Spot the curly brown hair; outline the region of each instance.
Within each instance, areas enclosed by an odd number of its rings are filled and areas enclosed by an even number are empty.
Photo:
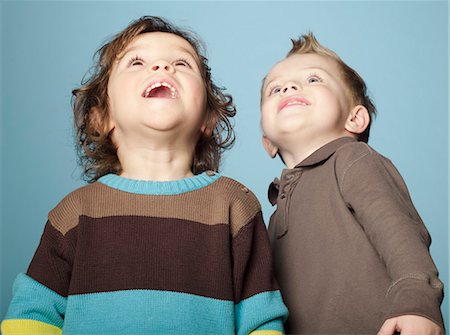
[[[372,120],[376,115],[376,107],[368,94],[366,85],[363,79],[355,70],[350,67],[333,51],[323,46],[318,42],[313,33],[309,32],[309,33],[302,35],[297,39],[291,39],[293,45],[286,57],[296,54],[304,54],[311,53],[321,55],[333,59],[341,69],[342,77],[346,85],[353,104],[358,105],[362,105],[367,108],[370,116],[370,121],[365,131],[357,136],[358,141],[368,142]]]
[[[197,175],[207,170],[218,171],[223,150],[230,148],[234,142],[235,136],[230,118],[235,117],[236,111],[231,95],[223,93],[224,88],[218,87],[212,80],[211,73],[201,40],[192,32],[180,29],[161,17],[144,16],[130,23],[127,27],[98,49],[94,56],[95,62],[91,70],[81,83],[81,87],[72,90],[72,103],[76,133],[76,146],[80,165],[83,169],[84,179],[92,183],[102,176],[109,173],[121,174],[122,169],[116,148],[111,139],[111,131],[106,130],[105,126],[109,118],[109,110],[107,86],[114,62],[131,41],[141,34],[152,32],[164,32],[174,34],[183,38],[193,47],[200,59],[200,69],[206,92],[206,126],[213,132],[202,132],[196,144],[192,167],[192,172]]]

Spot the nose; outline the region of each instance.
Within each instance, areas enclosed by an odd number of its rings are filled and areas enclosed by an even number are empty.
[[[169,62],[162,60],[161,60],[154,62],[150,67],[152,71],[166,71],[170,73],[172,73],[174,72],[174,68]]]
[[[291,91],[299,91],[301,88],[299,84],[292,82],[288,82],[283,86],[281,90],[283,94],[289,93]]]

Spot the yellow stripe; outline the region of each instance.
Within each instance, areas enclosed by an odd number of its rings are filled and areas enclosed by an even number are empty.
[[[248,335],[284,335],[284,333],[279,331],[273,330],[257,330],[252,332]]]
[[[4,335],[34,335],[38,334],[53,335],[62,335],[62,329],[52,325],[42,322],[34,320],[20,319],[11,319],[9,320],[4,320],[1,324],[1,333]]]

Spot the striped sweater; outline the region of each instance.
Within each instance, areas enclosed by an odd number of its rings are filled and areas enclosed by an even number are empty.
[[[110,174],[69,194],[50,213],[39,245],[26,274],[19,275],[14,284],[12,301],[1,327],[3,335],[16,334],[243,334],[266,335],[282,334],[287,311],[272,275],[270,247],[259,204],[255,196],[240,183],[212,172],[206,172],[191,178],[166,182],[137,181]]]

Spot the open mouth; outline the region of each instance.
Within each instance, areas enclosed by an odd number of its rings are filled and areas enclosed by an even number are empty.
[[[147,98],[162,98],[173,99],[177,98],[178,93],[174,86],[164,81],[160,81],[162,82],[157,82],[153,83],[146,88],[142,94],[142,97]]]
[[[296,96],[294,97],[292,97],[282,100],[280,104],[279,105],[279,109],[280,111],[285,108],[287,107],[294,106],[307,106],[311,105],[311,102],[305,98]]]

